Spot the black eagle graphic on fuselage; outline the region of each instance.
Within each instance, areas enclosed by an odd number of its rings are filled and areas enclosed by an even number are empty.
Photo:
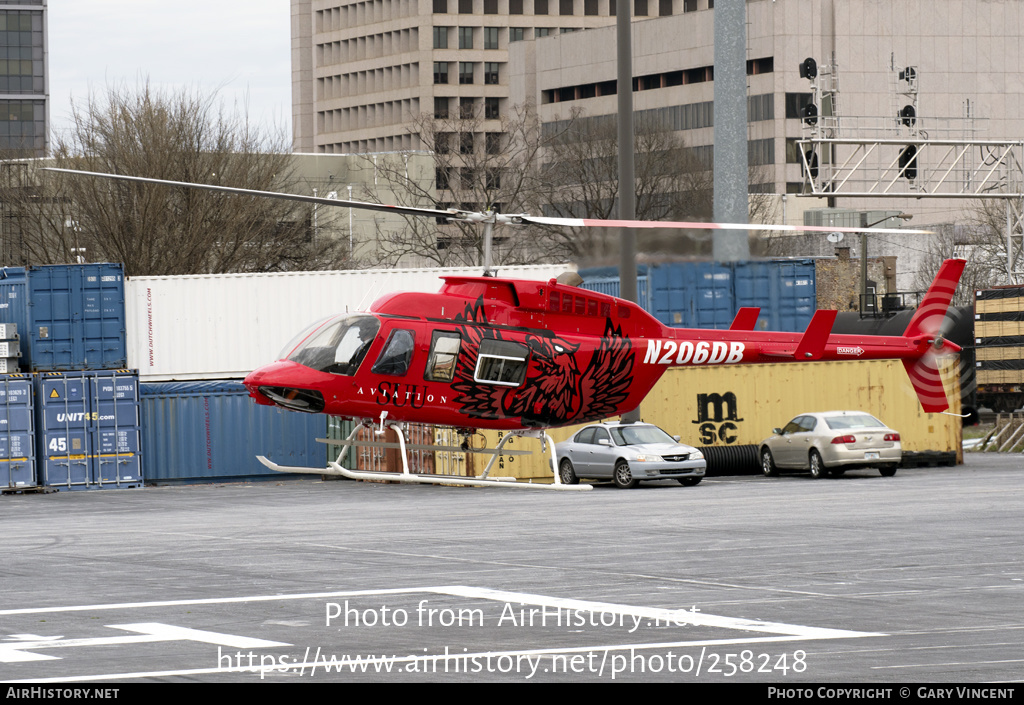
[[[482,300],[478,300],[455,319],[465,324],[463,346],[452,387],[460,395],[456,400],[461,412],[472,418],[518,418],[524,426],[544,427],[583,423],[606,418],[617,413],[617,408],[627,396],[632,380],[633,358],[631,341],[609,319],[598,347],[581,372],[578,356],[580,346],[550,332],[530,331],[513,341],[526,345],[529,351],[526,378],[520,386],[510,387],[477,382],[474,378],[481,342],[485,340],[511,340],[502,336],[502,329],[488,325]]]

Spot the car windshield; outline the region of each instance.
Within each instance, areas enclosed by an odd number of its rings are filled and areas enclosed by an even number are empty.
[[[351,375],[355,373],[380,328],[380,321],[372,315],[356,315],[341,317],[324,324],[312,333],[289,354],[287,359],[319,371],[345,375]]]
[[[831,430],[842,430],[864,428],[885,428],[885,425],[875,418],[867,414],[854,414],[841,416],[825,418],[826,423]]]
[[[644,425],[640,426],[626,426],[614,427],[610,429],[615,443],[620,446],[656,443],[676,443],[675,439],[656,426]]]

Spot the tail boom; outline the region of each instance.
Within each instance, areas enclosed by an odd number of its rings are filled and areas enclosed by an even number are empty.
[[[749,314],[741,310],[730,330],[701,330],[664,328],[660,339],[649,338],[643,363],[660,367],[703,366],[781,362],[898,359],[903,363],[923,409],[929,413],[941,412],[949,408],[936,360],[937,356],[959,352],[961,347],[943,338],[942,325],[965,264],[965,260],[946,260],[902,336],[863,336],[830,333],[836,316],[836,311],[817,311],[805,333],[793,333],[754,331],[747,325]]]

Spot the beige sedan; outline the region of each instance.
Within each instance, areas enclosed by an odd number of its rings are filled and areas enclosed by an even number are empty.
[[[809,471],[815,479],[831,474],[839,476],[849,469],[862,468],[877,468],[883,476],[894,476],[902,459],[900,434],[869,414],[859,411],[830,411],[798,415],[782,428],[773,428],[773,435],[761,442],[759,450],[762,470],[765,476],[773,477],[781,470]]]

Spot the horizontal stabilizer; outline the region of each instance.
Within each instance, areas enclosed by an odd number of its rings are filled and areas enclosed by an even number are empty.
[[[759,307],[741,307],[737,312],[735,317],[730,327],[730,330],[739,331],[751,331],[755,328],[760,311]]]
[[[812,318],[795,351],[794,358],[798,361],[818,360],[822,356],[838,312],[834,310],[817,310]]]

